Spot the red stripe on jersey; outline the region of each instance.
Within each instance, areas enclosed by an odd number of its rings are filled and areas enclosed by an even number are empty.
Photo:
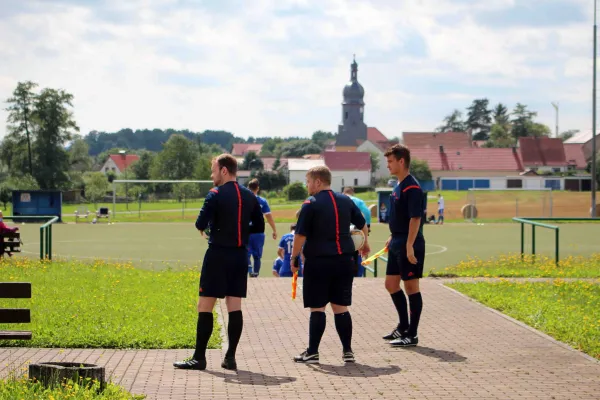
[[[334,208],[335,215],[336,219],[336,242],[338,253],[338,254],[342,254],[339,238],[339,215],[337,205],[334,197],[333,192],[329,191],[329,194],[331,198]]]
[[[211,192],[218,193],[218,190],[214,188],[211,188],[209,191]]]
[[[420,189],[420,187],[416,185],[412,185],[407,187],[402,190],[403,193],[411,189]]]
[[[241,195],[238,184],[239,183],[235,182],[235,187],[237,192],[238,202],[238,246],[240,247],[242,246],[241,233],[241,224],[242,208],[242,204]]]

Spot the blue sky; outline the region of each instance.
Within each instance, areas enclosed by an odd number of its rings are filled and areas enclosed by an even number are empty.
[[[493,105],[501,101],[511,109],[520,101],[538,113],[538,120],[554,128],[554,110],[550,102],[560,101],[560,129],[591,129],[592,35],[592,2],[584,0],[368,0],[250,0],[103,0],[0,0],[0,99],[7,99],[19,80],[32,80],[44,87],[62,88],[75,95],[75,116],[83,135],[91,130],[112,131],[124,128],[226,129],[239,136],[308,136],[317,129],[336,131],[341,118],[341,92],[349,77],[349,66],[355,53],[359,67],[359,80],[365,88],[365,121],[390,137],[400,136],[403,131],[432,131],[452,109],[464,110],[476,98],[487,97]],[[6,112],[1,110],[0,121],[6,121]],[[1,123],[0,135],[5,135],[5,125]]]

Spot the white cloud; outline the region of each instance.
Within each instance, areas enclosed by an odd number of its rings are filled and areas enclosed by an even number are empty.
[[[227,7],[225,12],[175,0],[143,0],[123,2],[85,2],[72,0],[66,5],[31,3],[31,12],[8,13],[0,26],[0,97],[6,100],[19,80],[34,80],[44,87],[61,87],[75,95],[75,115],[83,133],[93,130],[115,131],[121,128],[150,128],[227,129],[240,136],[262,135],[307,136],[317,129],[336,130],[340,117],[341,90],[348,79],[352,52],[357,54],[360,81],[366,88],[367,123],[394,137],[404,130],[429,130],[438,125],[445,114],[456,108],[464,109],[475,96],[487,96],[493,102],[534,104],[551,98],[580,105],[589,101],[589,94],[579,90],[592,79],[586,55],[591,52],[591,25],[587,21],[542,28],[530,27],[493,28],[484,26],[477,21],[477,11],[504,10],[515,5],[516,0],[492,0],[485,2],[451,1],[360,1],[262,0],[238,7],[227,2],[211,3],[211,7]],[[584,107],[572,107],[570,113],[560,116],[566,127],[579,128],[578,121],[588,118]],[[553,125],[552,113],[540,112],[546,124]],[[582,6],[585,2],[577,0],[572,7]],[[5,120],[6,112],[0,112],[0,120]]]

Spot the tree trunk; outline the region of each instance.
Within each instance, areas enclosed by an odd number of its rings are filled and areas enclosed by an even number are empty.
[[[59,386],[65,380],[79,381],[79,384],[86,385],[86,379],[89,378],[88,385],[91,386],[95,380],[100,383],[100,391],[104,390],[106,384],[105,379],[105,368],[93,364],[89,364],[72,362],[46,362],[48,363],[29,364],[29,379],[35,379],[48,387]]]

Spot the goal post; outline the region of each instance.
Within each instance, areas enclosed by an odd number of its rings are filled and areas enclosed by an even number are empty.
[[[116,206],[118,202],[123,202],[127,203],[127,208],[129,212],[129,203],[138,203],[138,213],[141,213],[142,200],[149,202],[174,201],[181,202],[182,206],[181,211],[183,216],[186,206],[186,201],[204,198],[208,192],[215,184],[210,180],[147,180],[125,179],[116,179],[112,181],[112,211],[111,220],[115,219],[117,213]]]
[[[464,215],[465,219],[473,222],[477,219],[503,219],[517,217],[553,217],[553,188],[525,189],[515,188],[507,189],[469,188],[467,196],[467,211]]]

